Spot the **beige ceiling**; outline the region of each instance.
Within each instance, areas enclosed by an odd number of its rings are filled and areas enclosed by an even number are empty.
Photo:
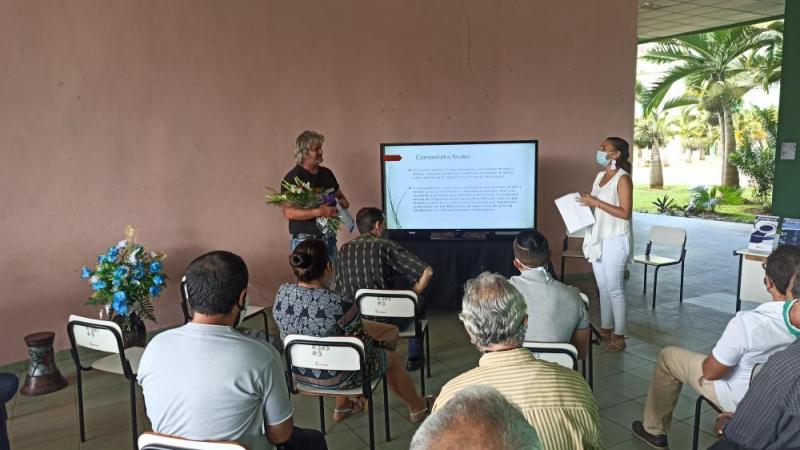
[[[699,31],[747,22],[751,22],[783,15],[785,10],[785,0],[638,0],[638,37],[640,41],[645,41],[692,32]]]

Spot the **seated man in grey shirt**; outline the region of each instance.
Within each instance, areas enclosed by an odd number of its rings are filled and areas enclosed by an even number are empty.
[[[244,311],[248,274],[246,265],[240,257],[229,252],[215,251],[201,256],[191,262],[186,272],[186,295],[194,312],[192,323],[158,334],[146,347],[138,371],[138,382],[142,385],[147,413],[155,432],[195,440],[236,440],[251,450],[273,450],[277,444],[280,448],[327,449],[324,438],[318,431],[293,428],[293,413],[279,353],[269,343],[248,338],[235,330]]]
[[[514,264],[521,274],[510,278],[510,283],[521,292],[527,305],[528,323],[525,341],[572,343],[578,350],[580,358],[584,359],[588,350],[590,335],[590,324],[588,311],[577,289],[567,286],[552,278],[546,267],[549,257],[549,245],[545,237],[537,230],[527,230],[518,234],[513,244]]]

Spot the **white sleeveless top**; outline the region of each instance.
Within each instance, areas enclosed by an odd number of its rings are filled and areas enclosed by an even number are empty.
[[[625,219],[615,217],[599,208],[595,208],[595,224],[586,230],[583,246],[583,250],[585,255],[589,261],[595,261],[601,258],[602,252],[602,240],[606,238],[622,235],[626,235],[630,236],[630,221]],[[605,202],[615,206],[620,206],[618,190],[618,186],[619,180],[622,175],[629,175],[626,171],[620,168],[617,172],[604,186],[600,187],[600,181],[605,173],[604,171],[599,172],[595,180],[591,195]]]

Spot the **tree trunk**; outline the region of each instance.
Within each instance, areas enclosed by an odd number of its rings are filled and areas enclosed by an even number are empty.
[[[735,132],[733,123],[732,114],[728,105],[723,105],[723,116],[724,120],[720,123],[725,126],[721,129],[725,138],[725,143],[723,156],[722,175],[722,185],[729,186],[739,186],[739,178],[738,169],[729,162],[732,155],[736,150]]]
[[[661,161],[660,151],[659,147],[654,145],[651,149],[650,168],[650,180],[649,187],[652,188],[662,189],[664,184],[663,179],[663,173]]]

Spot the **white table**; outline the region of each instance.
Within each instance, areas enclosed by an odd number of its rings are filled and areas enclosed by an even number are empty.
[[[772,301],[772,297],[767,291],[763,283],[765,272],[762,266],[766,261],[771,252],[756,251],[745,248],[733,251],[733,256],[739,256],[738,283],[737,287],[736,312],[740,311],[742,300],[747,301],[761,303]]]

